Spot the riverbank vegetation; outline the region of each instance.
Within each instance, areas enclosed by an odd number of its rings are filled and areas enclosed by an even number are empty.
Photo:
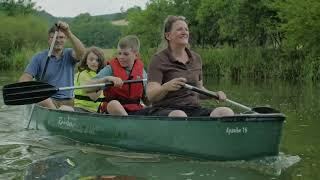
[[[117,42],[120,37],[127,34],[137,34],[141,41],[141,56],[147,65],[150,58],[157,50],[161,42],[162,26],[166,15],[184,15],[188,21],[191,35],[190,40],[191,47],[202,56],[205,76],[221,78],[230,78],[238,80],[242,78],[263,79],[274,78],[288,80],[301,80],[318,82],[320,78],[320,47],[318,43],[320,39],[320,2],[316,0],[301,1],[297,0],[277,1],[271,0],[151,0],[143,11],[139,6],[131,8],[124,12],[109,16],[90,16],[90,14],[82,14],[74,18],[66,19],[71,26],[74,33],[88,46],[94,45],[104,48],[115,48]],[[40,16],[33,3],[27,0],[23,1],[0,0],[1,27],[5,27],[0,33],[0,68],[4,69],[13,68],[23,68],[29,56],[42,47],[46,47],[46,29],[49,25],[48,19]],[[113,25],[111,20],[120,20],[125,19],[129,25]],[[29,18],[22,18],[21,14],[28,15]]]
[[[0,35],[0,69],[20,69],[24,67],[26,63],[26,57],[30,57],[39,47],[43,47],[46,40],[46,36],[43,32],[47,31],[47,26],[45,22],[38,17],[30,15],[36,11],[31,8],[33,4],[26,5],[21,2],[6,1],[6,4],[4,1],[0,1],[0,28],[1,26]]]
[[[110,15],[92,16],[88,14],[81,14],[74,18],[56,18],[43,11],[38,11],[35,4],[29,0],[21,0],[17,1],[13,0],[0,0],[0,28],[1,26],[0,35],[0,70],[23,70],[33,55],[43,49],[48,48],[47,39],[48,35],[47,34],[49,27],[59,20],[67,21],[70,24],[72,32],[77,35],[86,46],[96,46],[104,48],[114,48],[116,45],[122,32],[122,25],[114,25],[110,22],[113,20],[119,20],[125,18],[127,13],[118,13]]]
[[[320,78],[320,48],[319,44],[320,22],[320,1],[316,0],[301,1],[297,0],[278,1],[270,0],[191,0],[151,0],[146,9],[129,13],[128,17],[129,25],[127,30],[128,34],[137,34],[140,38],[144,49],[150,47],[157,47],[161,42],[162,27],[163,21],[167,15],[184,15],[188,21],[191,37],[191,46],[201,55],[204,62],[204,71],[207,76],[220,77],[225,77],[235,79],[239,79],[246,77],[257,79],[276,78],[288,80],[305,80],[318,81]]]

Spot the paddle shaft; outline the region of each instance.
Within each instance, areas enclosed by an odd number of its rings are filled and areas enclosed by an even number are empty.
[[[44,77],[48,66],[49,60],[52,54],[53,48],[55,44],[58,33],[58,31],[55,31],[51,44],[49,50],[46,61],[45,66],[40,78],[40,81],[42,81]]]
[[[204,95],[215,98],[216,99],[218,99],[218,95],[216,93],[204,90],[194,86],[188,85],[190,84],[185,84],[185,86],[184,87],[188,89]],[[252,109],[251,108],[236,102],[228,99],[224,100],[229,103],[242,108],[248,111],[252,111]]]
[[[58,34],[58,31],[55,31],[54,34],[52,41],[50,45],[49,51],[47,56],[45,65],[44,69],[41,74],[40,79],[40,81],[42,81],[44,77],[48,66],[49,60],[52,54],[53,48],[55,44],[56,39]],[[33,103],[30,114],[29,115],[27,127],[28,130],[31,122],[31,117],[34,109],[34,105]]]
[[[6,85],[3,88],[3,99],[5,104],[8,105],[21,105],[37,103],[42,101],[50,97],[60,91],[86,88],[97,87],[101,87],[101,89],[108,86],[112,86],[114,84],[111,82],[107,82],[105,83],[88,85],[78,86],[62,87],[58,88],[47,83],[39,81],[25,81],[27,82],[22,82]],[[124,84],[131,83],[141,83],[147,80],[145,79],[139,79],[137,80],[131,80],[123,81]]]
[[[108,82],[104,83],[96,84],[89,85],[75,86],[65,87],[61,87],[56,90],[60,90],[59,91],[65,90],[80,89],[87,88],[100,87],[104,87],[113,85],[113,82]],[[124,81],[123,80],[124,84],[133,83],[138,83],[147,81],[147,79],[138,79],[136,80],[128,80]]]

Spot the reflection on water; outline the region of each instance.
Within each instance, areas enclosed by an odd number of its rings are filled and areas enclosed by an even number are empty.
[[[201,161],[188,158],[167,155],[135,153],[105,146],[83,144],[58,136],[51,136],[44,132],[40,132],[34,129],[26,130],[26,114],[24,106],[7,106],[3,104],[2,94],[0,100],[0,179],[20,179],[33,177],[58,177],[64,179],[88,179],[100,176],[122,179],[194,179],[225,179],[229,180],[248,179],[313,179],[320,176],[318,170],[320,158],[318,153],[320,149],[318,128],[320,124],[318,120],[317,115],[320,110],[320,103],[317,99],[320,95],[317,87],[312,86],[294,85],[274,81],[261,83],[250,81],[245,81],[238,83],[232,83],[228,80],[218,82],[206,82],[208,89],[225,91],[230,99],[253,107],[267,105],[279,109],[287,116],[281,144],[280,155],[276,157],[269,157],[248,161],[217,162],[211,161]],[[0,75],[0,86],[15,81],[16,77]],[[206,101],[206,105],[216,105],[215,101]],[[232,108],[237,110],[236,106]]]
[[[206,179],[208,180],[213,178],[222,179],[269,179],[266,177],[273,177],[267,174],[271,169],[278,173],[283,167],[278,167],[280,159],[276,160],[267,159],[263,159],[246,162],[247,161],[231,162],[200,161],[178,157],[173,157],[162,155],[139,154],[127,152],[124,157],[109,152],[109,156],[105,153],[101,154],[95,152],[78,150],[77,151],[73,150],[41,160],[30,165],[27,170],[26,177],[28,179],[41,178],[45,179],[49,178],[76,179],[83,177],[101,176],[112,175],[130,178],[135,177],[139,179]],[[292,161],[287,155],[287,157],[283,156],[280,161],[286,161],[292,165],[298,161],[296,160]],[[255,170],[259,170],[258,174]],[[271,161],[267,163],[264,161]]]

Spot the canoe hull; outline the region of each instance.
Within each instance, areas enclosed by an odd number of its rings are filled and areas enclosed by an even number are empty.
[[[156,152],[183,155],[214,160],[229,160],[250,159],[263,156],[273,156],[278,154],[282,130],[283,122],[285,118],[283,114],[253,115],[241,115],[233,117],[217,118],[210,118],[206,117],[200,118],[180,118],[158,117],[132,116],[123,117],[117,116],[102,115],[90,113],[82,113],[53,110],[36,106],[35,107],[31,117],[37,124],[51,133],[61,135],[83,142],[100,144],[113,146],[141,152]]]

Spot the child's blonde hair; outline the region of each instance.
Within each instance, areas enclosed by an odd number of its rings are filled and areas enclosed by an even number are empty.
[[[127,36],[126,36],[120,39],[118,43],[118,48],[123,49],[130,48],[137,53],[139,53],[140,46],[140,42],[137,36],[133,35],[129,35]]]

